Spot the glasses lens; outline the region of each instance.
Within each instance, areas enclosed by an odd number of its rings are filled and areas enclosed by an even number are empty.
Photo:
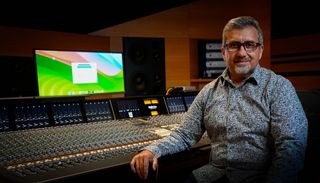
[[[257,43],[250,41],[246,42],[243,43],[243,44],[247,52],[248,51],[255,51],[258,45]]]
[[[252,52],[256,50],[259,45],[260,47],[260,44],[252,41],[247,41],[243,43],[239,42],[231,42],[227,44],[226,45],[227,50],[230,52],[234,52],[240,50],[241,46],[245,46],[244,47],[247,52]]]
[[[241,43],[239,42],[229,42],[231,43],[227,44],[227,50],[229,51],[233,51],[231,52],[239,50],[241,46]]]

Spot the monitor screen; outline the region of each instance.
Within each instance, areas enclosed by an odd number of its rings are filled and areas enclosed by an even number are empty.
[[[54,123],[56,125],[60,125],[75,124],[83,122],[83,119],[81,111],[80,102],[72,102],[68,103],[62,102],[64,103],[56,103],[52,104],[52,111]]]
[[[110,93],[115,93],[124,92],[124,83],[123,62],[122,53],[118,52],[102,52],[80,51],[42,50],[37,49],[35,52],[35,57],[37,73],[39,96],[61,96],[84,95]]]
[[[185,104],[184,104],[182,96],[166,96],[166,101],[169,113],[171,114],[173,113],[184,112],[186,111]]]
[[[109,100],[89,100],[91,101],[86,101],[84,104],[85,112],[87,119],[88,122],[97,121],[102,121],[114,119],[113,116]]]
[[[118,119],[131,118],[137,117],[141,117],[143,115],[142,112],[141,107],[140,107],[138,99],[130,99],[116,100],[115,98],[114,102],[115,100],[114,106],[115,104],[115,114],[116,114]]]
[[[187,109],[190,107],[196,96],[194,95],[187,95],[189,96],[184,96],[184,99]]]
[[[34,128],[41,127],[45,127],[50,125],[49,118],[47,111],[47,105],[43,104],[33,104],[29,103],[31,104],[19,104],[14,107],[14,112],[13,110],[14,116],[14,120],[16,127],[17,130]]]

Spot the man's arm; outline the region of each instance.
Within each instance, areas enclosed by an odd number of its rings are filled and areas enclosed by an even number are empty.
[[[273,94],[270,107],[271,109],[271,132],[274,142],[275,155],[268,173],[268,182],[295,182],[299,173],[303,166],[304,162],[305,151],[307,143],[308,123],[300,101],[293,86],[288,80],[285,79],[280,81]]]

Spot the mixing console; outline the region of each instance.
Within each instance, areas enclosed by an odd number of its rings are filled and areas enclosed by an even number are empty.
[[[84,103],[87,119],[88,122],[95,121],[100,121],[113,119],[113,115],[110,106],[109,101],[105,100],[101,100],[103,101],[87,101]]]
[[[186,111],[186,107],[184,103],[183,98],[182,96],[166,96],[165,98],[168,108],[168,110],[170,114],[180,112],[184,112]]]
[[[3,131],[9,130],[10,127],[9,126],[8,112],[7,107],[3,106],[0,106],[0,132]]]
[[[184,98],[187,109],[189,108],[195,98],[195,96],[193,95],[186,95],[188,96],[184,96]]]
[[[72,124],[79,123],[83,122],[83,120],[80,108],[80,104],[76,102],[74,103],[62,103],[52,104],[52,110],[53,114],[54,124],[59,125]]]
[[[64,99],[60,102],[55,99],[42,101],[38,99],[39,104],[35,104],[35,100],[24,100],[22,103],[16,100],[14,102],[8,101],[0,105],[0,157],[0,172],[3,178],[15,182],[45,182],[62,180],[66,178],[85,173],[122,165],[128,163],[132,157],[139,149],[168,135],[178,126],[185,112],[179,112],[181,107],[180,98],[168,99],[166,103],[165,97],[158,96],[149,98],[124,98],[97,100],[72,99],[67,101]],[[176,110],[169,115],[167,111],[168,105]],[[176,104],[180,105],[175,108],[172,106]]]

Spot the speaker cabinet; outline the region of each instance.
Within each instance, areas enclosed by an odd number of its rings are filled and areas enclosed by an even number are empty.
[[[0,78],[1,84],[0,97],[19,97],[36,96],[38,95],[37,86],[36,72],[35,65],[34,61],[32,57],[5,56],[0,56],[0,61],[1,67]]]
[[[125,96],[141,96],[159,94],[163,94],[166,92],[165,81],[165,59],[164,38],[142,38],[125,37],[123,40],[124,66],[125,82]]]

